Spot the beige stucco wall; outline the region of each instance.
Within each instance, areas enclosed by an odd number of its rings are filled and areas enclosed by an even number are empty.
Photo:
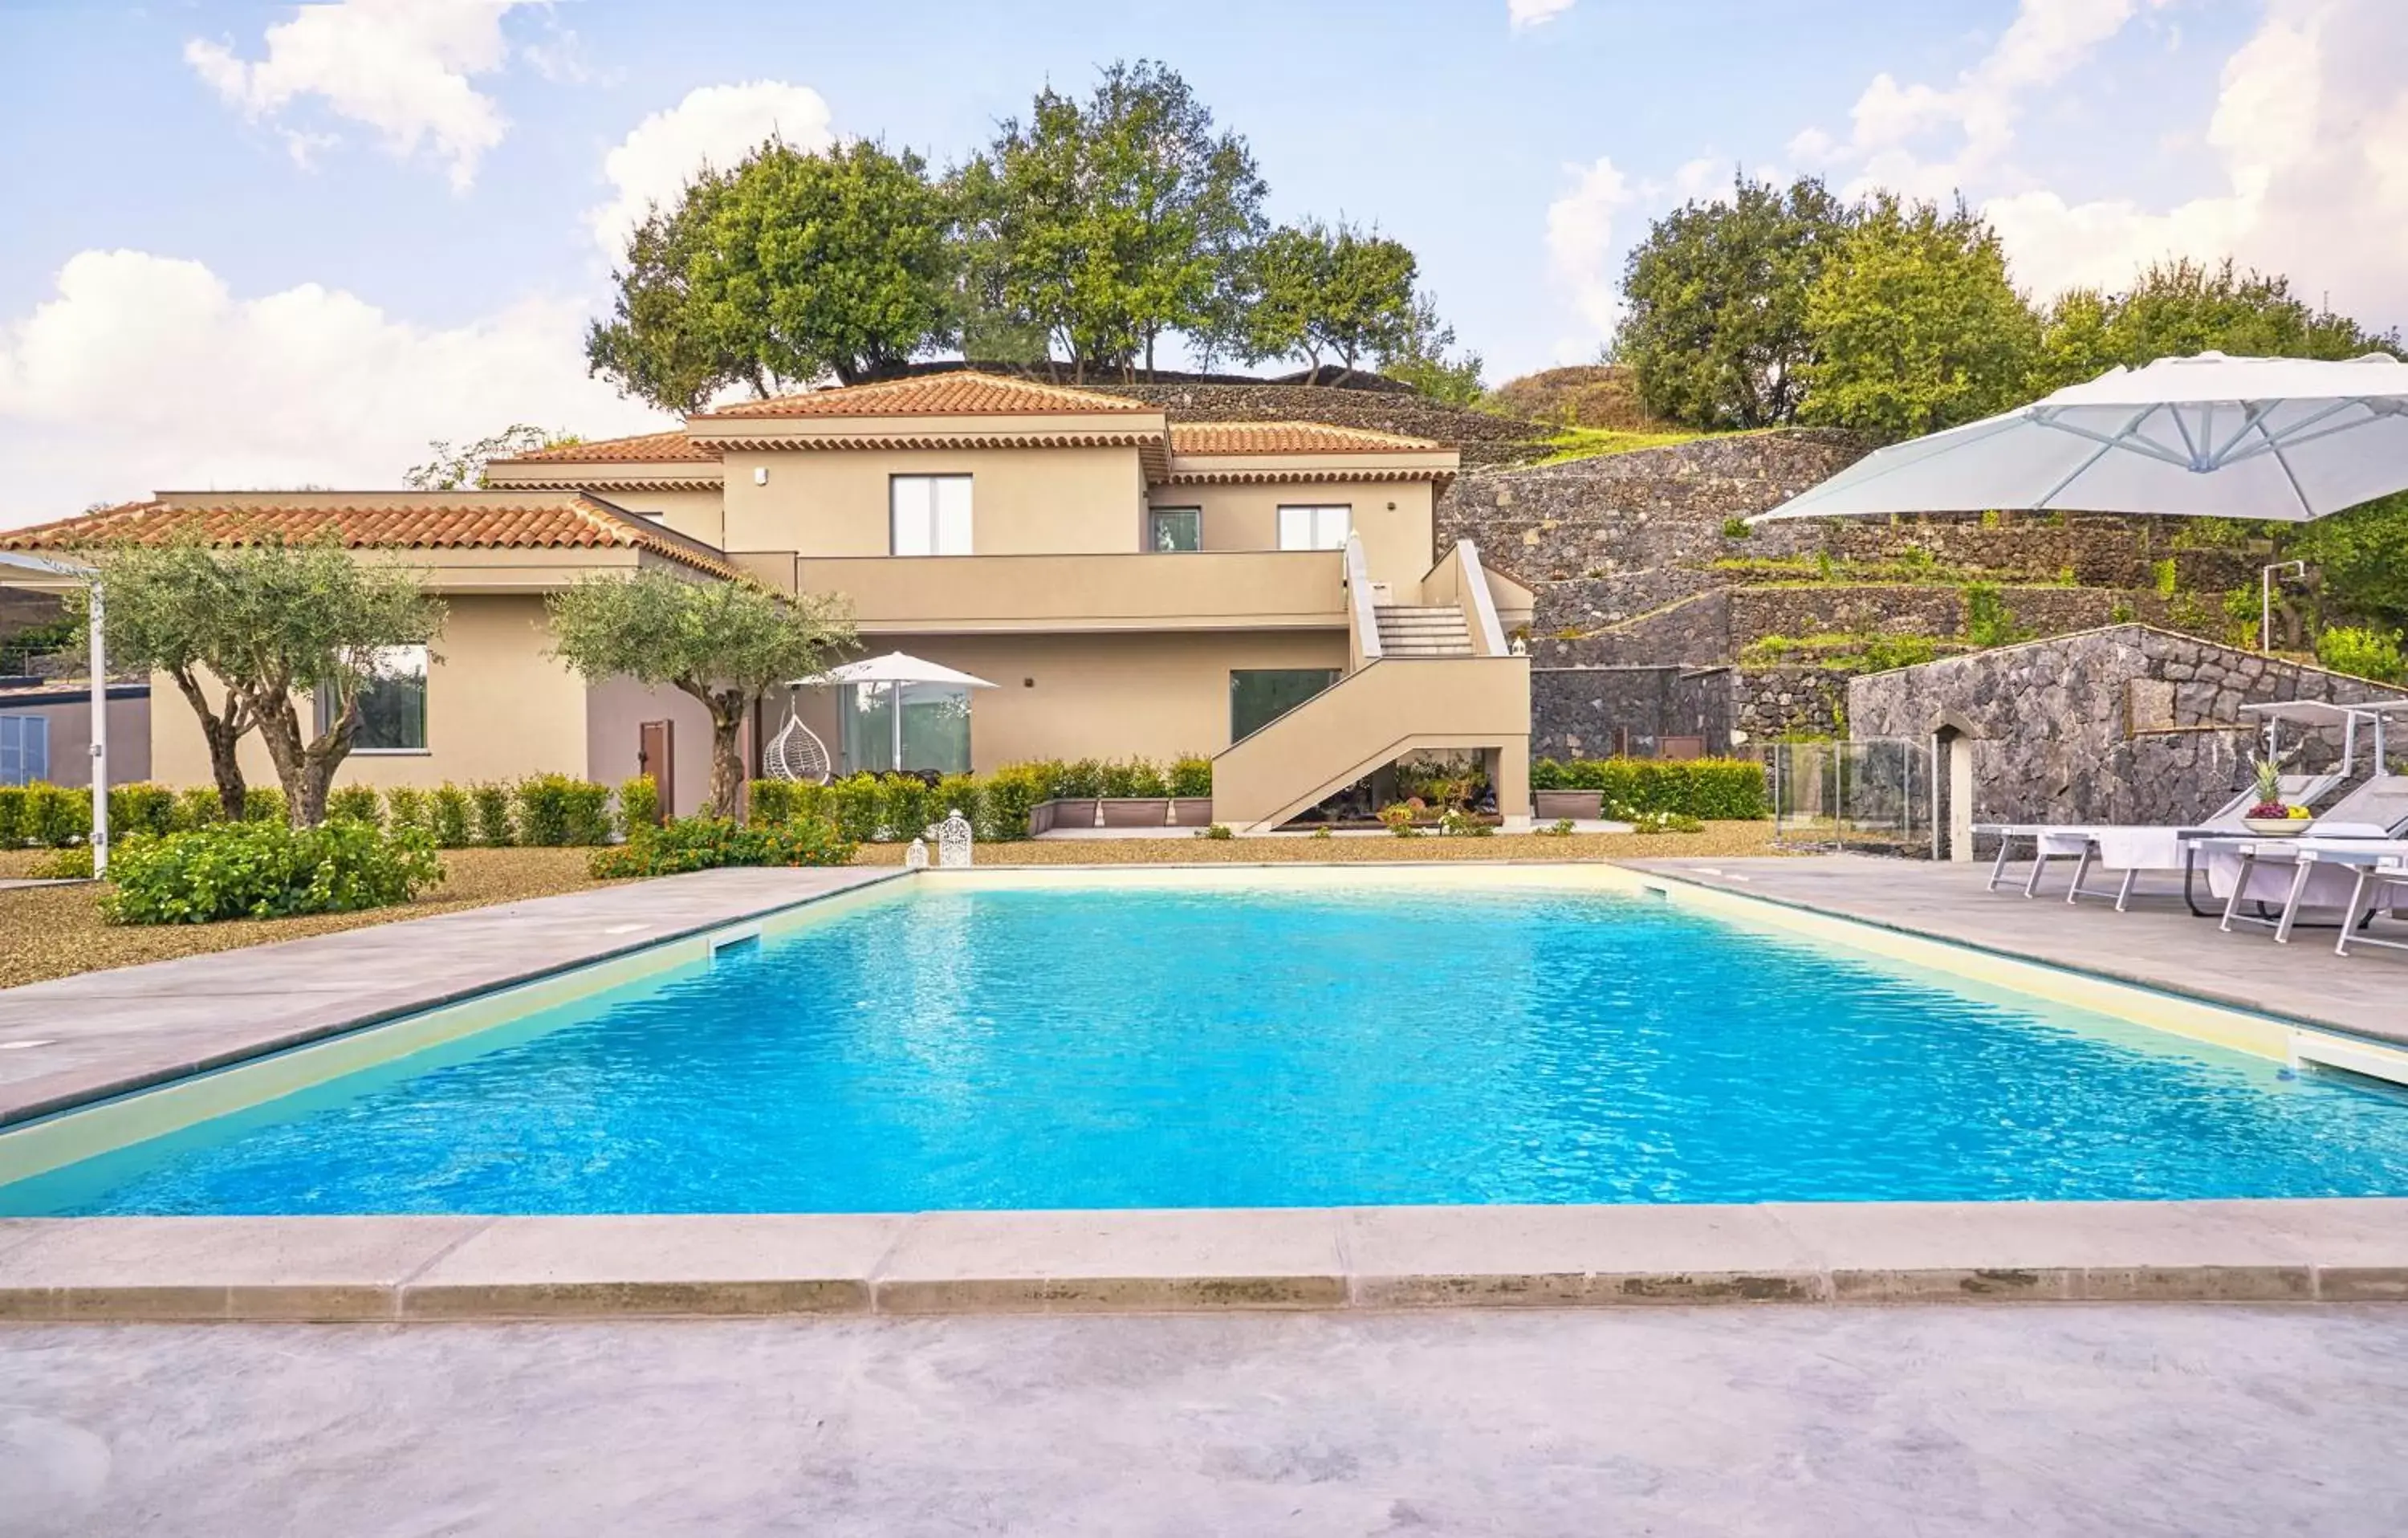
[[[907,636],[893,640],[900,650],[983,678],[998,687],[972,692],[971,712],[973,765],[980,772],[1027,759],[1140,756],[1163,761],[1185,752],[1210,755],[1229,744],[1229,672],[1239,668],[1344,668],[1347,645],[1342,631],[1226,632],[1190,635],[1159,633],[1087,636]],[[837,755],[839,750],[829,690],[806,690],[801,697],[803,717]]]
[[[642,723],[666,719],[672,723],[671,812],[678,816],[698,812],[709,795],[712,729],[708,711],[695,697],[670,686],[649,688],[624,678],[592,686],[586,695],[584,747],[587,777],[612,786],[638,772]],[[745,739],[746,763],[751,763],[749,730]],[[783,706],[780,702],[774,721],[783,723]]]
[[[541,597],[519,595],[449,596],[447,626],[434,645],[428,683],[427,752],[421,754],[353,754],[340,766],[336,783],[425,786],[553,772],[580,775],[586,773],[585,685],[543,653],[548,645]],[[208,754],[195,719],[171,679],[153,679],[152,773],[159,782],[180,786],[209,783]],[[266,753],[255,733],[245,738],[239,753],[247,779],[258,784],[278,783]],[[312,726],[305,699],[302,721],[305,731]]]
[[[66,786],[85,786],[91,783],[91,710],[88,697],[52,703],[32,704],[0,699],[0,715],[37,716],[48,721],[48,783]],[[110,783],[121,784],[150,780],[151,772],[150,700],[145,697],[122,697],[113,687],[107,707]],[[189,715],[189,709],[170,683],[163,702]]]
[[[722,490],[715,486],[705,489],[651,490],[612,489],[604,484],[595,489],[597,496],[627,510],[655,516],[670,530],[716,548],[724,548],[724,525]]]
[[[1150,489],[1149,507],[1202,509],[1201,539],[1206,551],[1277,549],[1277,509],[1283,505],[1350,505],[1353,526],[1361,537],[1372,580],[1392,584],[1401,593],[1417,582],[1433,563],[1432,486],[1429,482],[1379,482],[1333,481],[1253,485],[1161,485]]]
[[[794,551],[809,556],[890,555],[889,478],[897,475],[969,474],[972,478],[972,554],[1135,552],[1142,548],[1143,473],[1136,448],[729,451],[725,455],[725,549],[735,552]],[[769,472],[766,485],[754,482],[759,469]]]

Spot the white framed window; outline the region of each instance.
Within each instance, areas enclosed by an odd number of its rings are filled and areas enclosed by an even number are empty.
[[[1155,508],[1149,510],[1149,550],[1157,553],[1190,553],[1200,551],[1200,508]]]
[[[1281,550],[1325,550],[1343,548],[1351,531],[1351,505],[1282,505],[1277,510],[1278,544]]]
[[[897,556],[962,555],[972,553],[971,475],[897,475],[890,477],[890,508],[891,553]]]
[[[380,648],[358,692],[359,719],[354,731],[351,752],[363,754],[391,753],[422,754],[428,751],[426,702],[429,652],[423,644]],[[337,691],[322,686],[316,693],[316,727],[321,734],[332,725]]]

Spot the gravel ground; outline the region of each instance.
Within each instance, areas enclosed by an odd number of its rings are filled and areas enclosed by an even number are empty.
[[[586,874],[586,849],[449,850],[442,855],[448,880],[412,903],[360,913],[194,926],[116,927],[103,923],[97,908],[97,887],[86,884],[0,890],[0,988],[87,971],[237,948],[496,903],[576,891],[598,884]],[[22,875],[38,851],[0,854],[0,877]]]
[[[1319,863],[1371,863],[1512,860],[1553,861],[1662,857],[1760,855],[1782,853],[1770,847],[1770,822],[1713,822],[1697,834],[1497,835],[1485,838],[1340,836],[1326,839],[1288,836],[1209,840],[1187,834],[1159,839],[1053,840],[979,844],[975,857],[980,864],[1035,865],[1315,862]],[[864,846],[860,863],[900,864],[906,845]]]
[[[584,849],[470,849],[444,852],[448,880],[411,904],[363,913],[196,926],[114,927],[101,922],[94,887],[87,884],[0,890],[0,988],[87,971],[259,944],[495,903],[571,892],[591,886]],[[1027,841],[981,844],[977,859],[990,865],[1256,864],[1273,862],[1383,863],[1464,860],[1588,860],[1661,856],[1729,856],[1770,854],[1770,823],[1727,822],[1687,835],[1499,835],[1487,838],[1289,837],[1208,840],[1187,835],[1159,839]],[[0,851],[0,879],[25,875],[43,851]],[[899,865],[906,845],[864,845],[859,864]]]

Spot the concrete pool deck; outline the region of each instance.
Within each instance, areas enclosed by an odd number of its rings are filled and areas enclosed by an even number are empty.
[[[2021,896],[2021,876],[1988,892],[1988,864],[1942,863],[1843,855],[1742,859],[1645,859],[1615,862],[1629,870],[1673,877],[1714,889],[2201,999],[2327,1027],[2379,1041],[2408,1044],[2408,953],[2368,948],[2342,956],[2332,953],[2333,931],[2300,929],[2288,944],[2276,944],[2270,930],[2251,926],[2222,933],[2214,920],[2191,915],[2179,897],[2179,877],[2156,879],[2122,914],[2106,902],[2066,903],[2062,875],[2036,899]]]
[[[2408,1198],[2316,1200],[1894,1203],[945,1213],[901,1215],[43,1218],[0,1221],[0,1319],[408,1321],[637,1315],[1350,1309],[1759,1302],[2408,1301]],[[0,1054],[0,1131],[59,1109],[273,1054],[445,1003],[740,924],[903,875],[900,871],[720,870],[79,977],[0,992],[0,1044],[35,1043]],[[2255,962],[2281,969],[2278,996],[2229,999],[2397,1040],[2405,969],[2219,934],[2204,920],[2069,908],[1984,892],[1974,870],[1845,859],[1634,863],[1624,868],[2172,990],[2239,987]],[[2190,958],[2221,947],[2236,956],[2229,977]],[[1301,879],[1283,867],[1279,880],[1374,880],[1343,867]],[[1025,884],[1069,878],[1013,871],[994,879]]]

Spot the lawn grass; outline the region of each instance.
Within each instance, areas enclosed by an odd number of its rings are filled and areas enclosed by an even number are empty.
[[[1555,466],[1590,458],[1684,443],[1709,435],[1680,429],[1648,432],[1620,430],[1570,425],[1558,430],[1546,441],[1547,454],[1532,463],[1538,467]]]
[[[0,988],[88,971],[244,947],[498,903],[578,891],[601,884],[586,874],[587,850],[575,848],[528,849],[465,849],[442,853],[447,881],[411,903],[358,913],[190,925],[121,927],[103,923],[97,905],[99,888],[90,883],[0,890]],[[0,877],[21,876],[42,853],[37,851],[0,852]]]

